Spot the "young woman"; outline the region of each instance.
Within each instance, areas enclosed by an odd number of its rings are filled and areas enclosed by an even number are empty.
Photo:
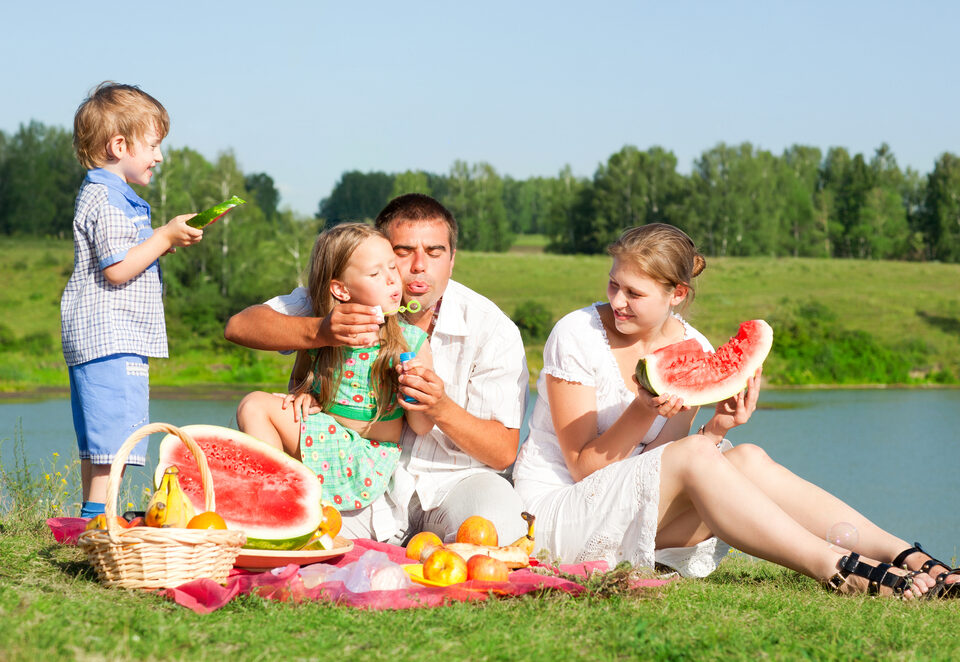
[[[674,226],[653,224],[628,230],[607,250],[613,259],[607,290],[608,300],[571,313],[559,320],[547,342],[529,438],[522,448],[514,470],[515,485],[529,511],[537,515],[538,542],[566,561],[604,559],[613,564],[624,559],[638,566],[667,565],[688,576],[705,576],[715,568],[730,546],[809,575],[843,594],[869,590],[909,598],[938,594],[956,594],[957,572],[885,531],[836,498],[772,461],[759,447],[745,443],[734,448],[723,438],[730,429],[747,421],[755,409],[760,387],[760,372],[751,378],[745,392],[718,404],[711,420],[697,434],[688,436],[696,411],[668,393],[655,397],[639,388],[632,376],[639,358],[667,345],[694,337],[709,350],[708,340],[676,313],[693,298],[692,279],[704,269],[705,261],[690,238]],[[850,551],[831,546],[824,537],[830,527],[839,522],[851,522],[859,531],[859,541]]]

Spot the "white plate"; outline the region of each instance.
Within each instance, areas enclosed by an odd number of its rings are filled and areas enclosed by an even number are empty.
[[[338,536],[334,539],[335,547],[329,550],[273,550],[241,549],[233,566],[249,570],[266,570],[292,563],[299,565],[306,565],[339,557],[352,550],[354,546],[354,541]]]

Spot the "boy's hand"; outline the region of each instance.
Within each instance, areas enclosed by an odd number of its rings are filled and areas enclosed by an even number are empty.
[[[203,238],[203,230],[191,227],[185,222],[197,214],[183,214],[173,218],[165,225],[158,229],[159,232],[163,233],[170,244],[170,248],[167,253],[175,252],[175,247],[188,246],[198,243]]]

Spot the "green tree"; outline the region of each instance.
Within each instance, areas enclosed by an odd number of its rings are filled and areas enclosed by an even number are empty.
[[[47,127],[35,120],[20,126],[16,134],[4,140],[3,157],[0,161],[0,232],[7,234],[31,234],[64,237],[71,237],[75,198],[86,172],[74,157],[71,133],[58,127]]]
[[[278,207],[280,195],[271,176],[265,173],[253,173],[245,176],[244,181],[244,186],[249,195],[261,210],[268,221],[273,221],[278,212]]]
[[[506,176],[503,181],[504,189],[504,203],[511,231],[518,234],[543,234],[549,207],[553,181],[548,178],[537,177],[524,180],[515,180]]]
[[[467,250],[490,251],[506,251],[512,242],[503,201],[503,181],[492,166],[483,162],[470,166],[465,161],[457,160],[451,168],[449,179],[449,192],[442,202],[453,212],[459,223],[459,246]]]
[[[321,200],[317,217],[325,220],[328,226],[347,221],[360,221],[373,219],[390,199],[394,186],[394,176],[381,172],[364,173],[357,171],[350,171],[343,174],[328,198]]]
[[[851,229],[851,243],[857,247],[857,257],[869,259],[901,259],[908,253],[909,228],[907,224],[906,211],[902,198],[897,191],[877,186],[868,191],[858,216],[858,224]]]
[[[550,252],[563,253],[577,253],[598,252],[598,248],[590,243],[590,227],[593,217],[593,186],[589,180],[574,176],[569,165],[565,165],[551,185],[550,201],[545,218],[544,231],[550,240],[546,250]]]
[[[818,181],[822,154],[818,148],[798,145],[794,145],[785,151],[780,161],[778,189],[782,202],[782,228],[781,243],[783,254],[795,256],[825,256],[825,230],[821,225],[815,204],[815,194]]]
[[[946,262],[960,262],[960,158],[946,151],[936,162],[934,169],[928,177],[923,216],[923,230],[927,242],[929,258]]]
[[[700,238],[700,243],[710,255],[777,255],[781,218],[783,211],[777,191],[779,165],[776,158],[769,151],[755,150],[749,142],[733,147],[722,143],[703,153],[694,165],[690,195],[683,208],[683,220],[689,231]]]
[[[433,194],[430,183],[431,176],[424,171],[419,170],[417,171],[408,170],[394,176],[393,185],[390,196],[391,199],[395,197],[409,193],[418,193],[430,196],[434,195]]]
[[[844,242],[844,229],[839,217],[839,200],[844,179],[851,163],[851,158],[847,150],[841,147],[830,147],[824,159],[814,200],[814,206],[816,210],[818,222],[824,237],[826,253],[827,257],[842,256],[838,248]]]
[[[682,190],[681,177],[676,171],[677,160],[673,153],[654,146],[644,153],[633,146],[626,146],[609,158],[606,164],[600,166],[594,176],[593,183],[595,214],[591,242],[601,251],[626,228],[649,223],[666,221],[666,209],[676,201],[677,193]]]

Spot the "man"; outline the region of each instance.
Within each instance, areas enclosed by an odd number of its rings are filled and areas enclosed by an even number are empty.
[[[453,215],[435,199],[421,194],[407,194],[391,200],[378,216],[375,223],[392,244],[404,287],[404,305],[419,304],[419,310],[405,313],[407,321],[423,329],[429,336],[435,370],[417,368],[400,375],[402,393],[418,400],[416,404],[403,405],[426,412],[436,423],[431,432],[417,437],[407,428],[402,439],[403,457],[390,490],[366,510],[344,512],[344,535],[401,543],[417,531],[432,530],[445,540],[452,540],[461,521],[474,514],[491,519],[505,544],[521,536],[527,529],[520,515],[523,505],[509,482],[497,473],[511,466],[516,456],[527,393],[528,374],[521,337],[516,326],[494,303],[451,279],[455,258],[458,227]],[[374,308],[346,303],[324,318],[313,317],[306,291],[299,287],[290,294],[243,310],[228,321],[224,337],[233,342],[256,349],[294,350],[337,345],[368,346],[375,344],[379,328]],[[244,430],[244,407],[242,402],[237,413],[239,427]]]

